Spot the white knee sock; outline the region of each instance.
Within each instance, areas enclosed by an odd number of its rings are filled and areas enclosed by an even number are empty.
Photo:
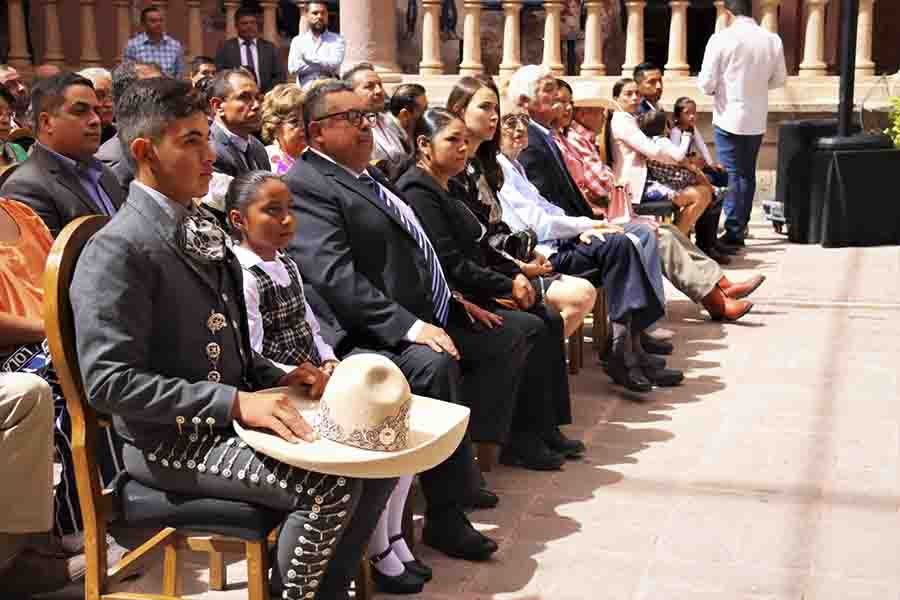
[[[371,560],[390,548],[388,540],[388,515],[390,511],[391,504],[391,500],[389,500],[379,519],[378,523],[370,539],[368,549],[368,555]],[[405,568],[395,552],[391,552],[372,566],[385,575],[392,576],[400,575],[404,572]]]
[[[389,509],[388,514],[388,533],[391,538],[402,533],[402,524],[405,505],[407,498],[408,492],[412,484],[413,476],[409,475],[400,478],[392,494],[388,504]],[[407,562],[415,560],[407,545],[405,539],[401,538],[392,543],[392,547],[401,562]]]

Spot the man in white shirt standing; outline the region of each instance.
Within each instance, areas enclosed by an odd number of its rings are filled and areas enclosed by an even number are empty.
[[[296,75],[298,85],[306,89],[310,83],[318,79],[337,78],[340,66],[344,59],[345,43],[343,36],[327,30],[329,16],[327,4],[323,2],[310,2],[307,8],[308,29],[293,39],[290,48],[288,62],[288,72]]]
[[[784,86],[786,79],[786,69],[782,42],[779,36],[766,31],[753,20],[751,0],[724,0],[727,27],[711,37],[707,45],[698,84],[705,94],[714,96],[714,133],[718,156],[729,175],[729,190],[724,206],[726,231],[721,240],[724,244],[742,247],[756,189],[756,163],[767,121],[769,90]]]

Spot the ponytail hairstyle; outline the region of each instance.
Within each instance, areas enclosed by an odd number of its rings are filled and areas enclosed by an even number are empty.
[[[612,133],[612,119],[615,111],[608,111],[606,125],[604,133],[604,141],[607,148],[607,153],[606,162],[608,166],[612,167],[613,163],[613,154],[612,150],[614,141]],[[612,91],[613,99],[617,102],[620,95],[625,86],[632,83],[637,83],[635,79],[626,77],[618,80],[614,85]]]
[[[232,210],[236,210],[246,219],[249,207],[253,202],[260,188],[270,181],[283,181],[282,177],[269,171],[259,170],[255,170],[236,176],[230,183],[225,196],[225,211],[228,231],[235,240],[242,240],[242,234],[229,217]]]
[[[497,96],[498,124],[493,138],[482,143],[476,152],[476,156],[480,163],[487,181],[495,193],[499,191],[503,184],[502,170],[497,159],[500,149],[500,140],[499,111],[500,93],[493,79],[483,73],[478,75],[462,77],[454,86],[447,100],[447,109],[452,113],[464,119],[464,113],[475,93],[482,88],[486,87],[492,90]]]
[[[415,124],[413,140],[415,145],[416,160],[421,158],[418,141],[421,136],[429,143],[433,142],[434,138],[444,130],[451,123],[456,120],[462,120],[462,118],[446,109],[440,108],[429,108],[418,118]]]

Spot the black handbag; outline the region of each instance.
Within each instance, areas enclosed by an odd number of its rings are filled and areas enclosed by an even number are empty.
[[[502,247],[503,251],[510,255],[515,259],[524,262],[528,262],[532,259],[537,242],[537,236],[534,230],[529,228],[517,232],[508,234],[503,242]]]

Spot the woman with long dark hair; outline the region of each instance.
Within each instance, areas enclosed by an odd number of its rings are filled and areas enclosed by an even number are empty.
[[[474,440],[504,444],[501,462],[539,470],[559,469],[568,457],[577,456],[584,451],[583,443],[564,437],[558,426],[572,422],[563,339],[563,324],[558,312],[538,301],[536,290],[515,261],[488,245],[486,236],[489,231],[461,197],[465,192],[450,181],[465,168],[469,157],[468,128],[462,118],[442,109],[430,109],[418,120],[415,131],[416,164],[401,177],[398,184],[434,244],[450,285],[486,311],[473,317],[473,327],[512,328],[525,334],[531,348],[515,390],[515,404],[503,420],[479,418],[479,412],[495,412],[491,399],[473,399],[472,436]]]

